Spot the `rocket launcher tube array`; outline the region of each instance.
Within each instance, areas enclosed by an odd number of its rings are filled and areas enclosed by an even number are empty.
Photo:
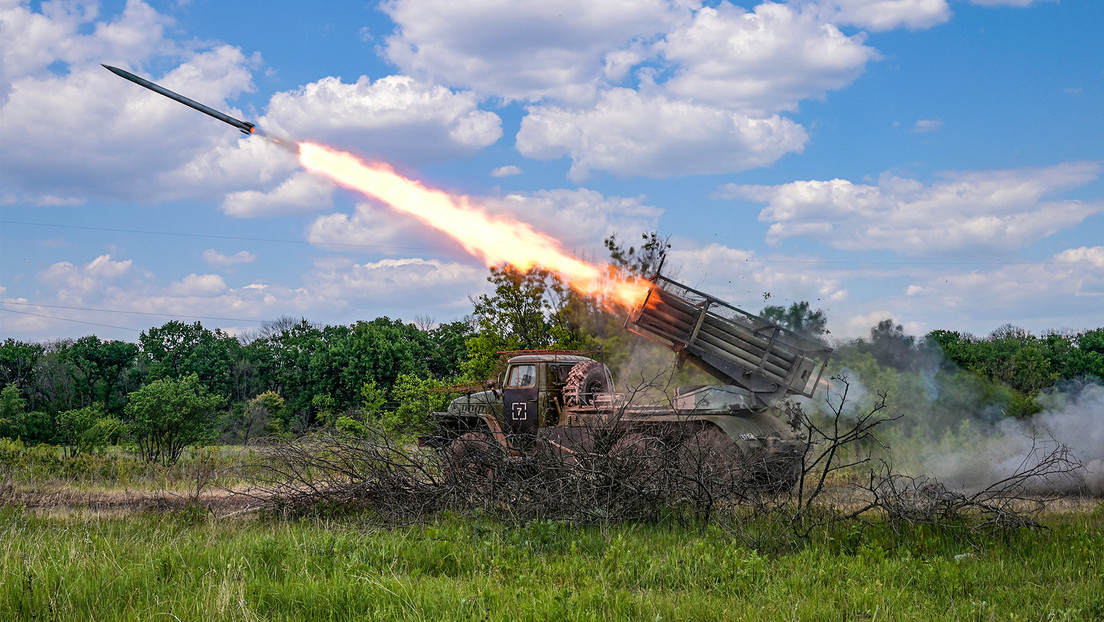
[[[717,377],[758,392],[764,391],[780,395],[792,393],[810,396],[815,389],[831,349],[822,344],[791,333],[707,295],[662,277],[657,277],[646,299],[627,321],[626,327],[631,331],[660,342]]]

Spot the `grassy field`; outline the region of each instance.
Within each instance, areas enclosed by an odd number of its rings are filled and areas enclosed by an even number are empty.
[[[343,522],[212,519],[202,511],[179,511],[106,517],[74,509],[51,513],[10,506],[0,509],[0,620],[889,620],[1104,620],[1104,505],[1094,509],[1046,517],[1047,530],[981,539],[971,546],[950,531],[915,529],[899,535],[884,525],[861,527],[857,523],[819,534],[801,546],[766,554],[747,547],[716,526],[702,530],[676,526],[636,526],[577,528],[544,520],[513,528],[474,518],[443,518],[433,524],[384,529]]]

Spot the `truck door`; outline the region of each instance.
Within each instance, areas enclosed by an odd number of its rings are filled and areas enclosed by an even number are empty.
[[[539,425],[537,369],[536,364],[515,364],[508,369],[505,384],[503,388],[504,411],[503,416],[507,433],[536,435]]]

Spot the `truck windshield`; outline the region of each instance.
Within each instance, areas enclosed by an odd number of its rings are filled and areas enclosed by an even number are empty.
[[[511,368],[506,386],[512,388],[516,388],[534,386],[536,379],[536,365],[516,365]]]

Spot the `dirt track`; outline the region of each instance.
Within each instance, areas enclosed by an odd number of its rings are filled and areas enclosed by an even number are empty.
[[[61,487],[46,487],[38,489],[28,489],[10,486],[0,492],[0,506],[14,505],[48,513],[61,513],[78,512],[99,515],[113,515],[181,510],[193,506],[205,508],[218,518],[252,513],[264,505],[258,495],[252,495],[246,490],[234,491],[218,489],[199,493],[182,491],[130,491],[126,490],[96,491],[87,491]]]

